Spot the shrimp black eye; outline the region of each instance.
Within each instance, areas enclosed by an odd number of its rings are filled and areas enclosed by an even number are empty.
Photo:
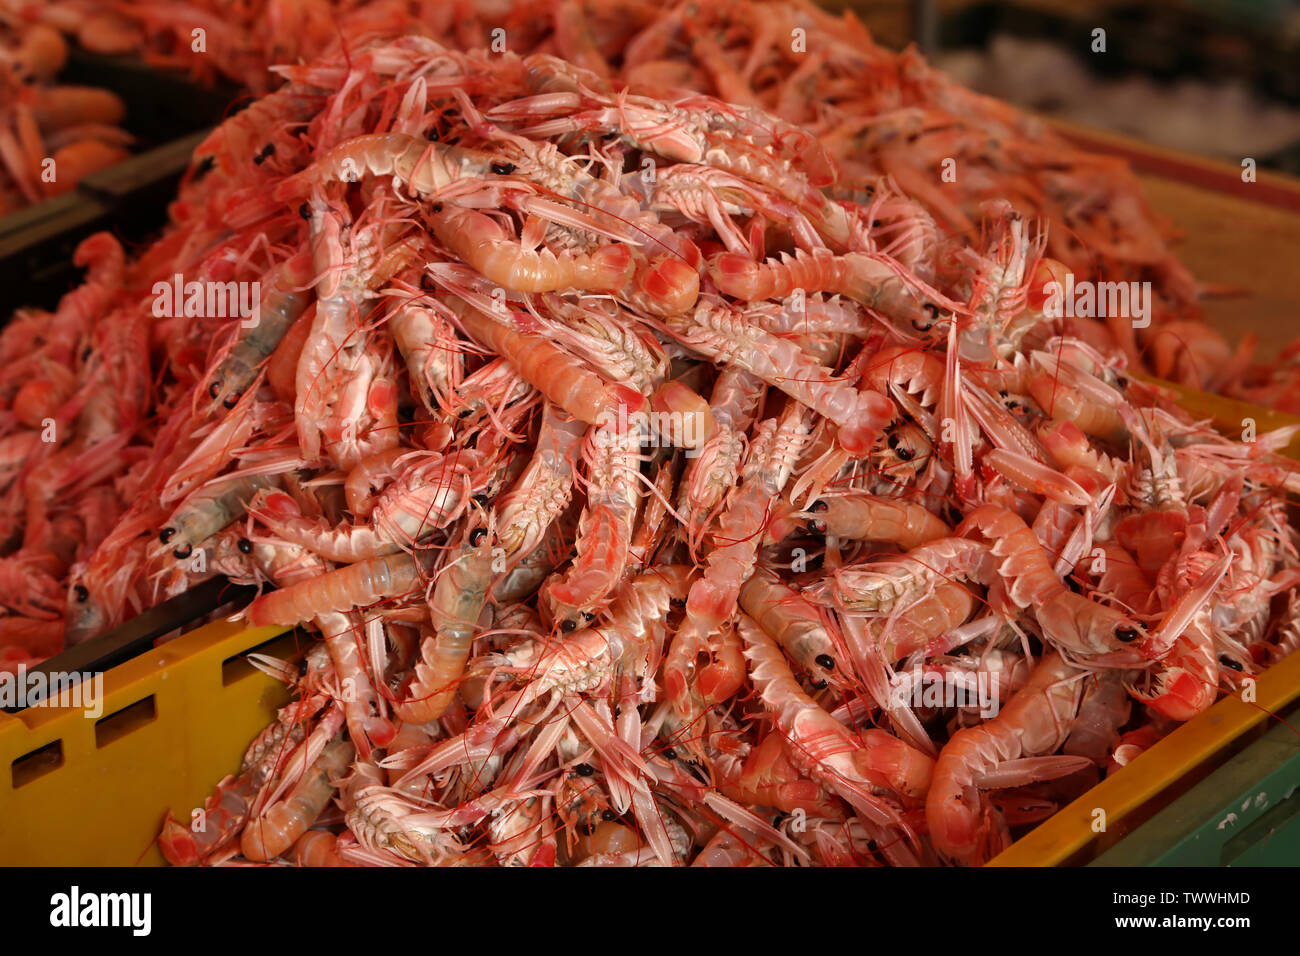
[[[434,213],[439,213],[443,211],[443,203],[436,203],[431,206],[431,211]]]
[[[581,612],[583,618],[585,622],[589,622],[595,619],[595,614],[590,612]]]
[[[561,630],[567,633],[573,632],[577,626],[576,621],[569,619],[565,619],[561,624]]]
[[[828,510],[828,504],[823,500],[817,500],[807,509],[812,512],[823,512]]]
[[[819,535],[824,535],[827,530],[827,524],[822,521],[812,520],[807,523],[806,528],[810,534]]]
[[[927,313],[932,320],[937,320],[939,313],[938,307],[932,303],[927,303],[922,306],[923,311]]]
[[[499,175],[508,175],[514,172],[516,168],[514,164],[503,162],[498,162],[491,165],[492,172]]]
[[[469,540],[471,546],[477,547],[482,541],[487,534],[487,529],[480,527],[475,529],[470,533]]]
[[[207,156],[196,165],[196,175],[201,176],[210,171],[215,165],[215,158],[212,156]]]
[[[473,500],[482,507],[485,507],[489,502],[489,497],[485,494],[478,494],[473,497]]]
[[[183,560],[191,555],[193,549],[191,544],[187,543],[181,547],[174,549],[173,554],[175,558]]]
[[[899,443],[899,437],[895,434],[891,434],[887,440],[888,447],[892,449],[897,450]]]
[[[835,666],[835,661],[830,655],[824,654],[820,654],[815,658],[815,662],[821,667],[826,670],[833,670]]]
[[[999,390],[998,395],[1002,398],[1008,398],[1009,394],[1007,390]]]
[[[602,811],[601,816],[603,821],[609,822],[615,820],[618,816],[611,810],[607,809]]]
[[[249,539],[241,537],[237,542],[237,547],[240,552],[247,555],[251,553],[253,549],[252,543]]]
[[[1139,632],[1135,628],[1127,626],[1120,626],[1115,629],[1115,635],[1117,639],[1125,643],[1131,642],[1135,640],[1139,637]]]
[[[311,207],[309,203],[304,201],[298,208],[298,214],[305,220],[310,220],[312,215]]]
[[[920,332],[926,332],[932,329],[934,323],[927,321],[923,321],[914,319],[912,322],[913,328]]]
[[[915,452],[905,446],[895,449],[897,456],[904,461],[911,461],[915,456]]]
[[[74,592],[77,603],[85,603],[89,597],[89,591],[84,585],[78,584],[74,586]]]
[[[209,387],[209,394],[211,398],[216,399],[220,393],[221,389],[221,386],[219,382],[214,381]]]
[[[1116,379],[1117,385],[1121,388],[1127,388],[1129,383],[1127,378],[1121,376]]]
[[[235,395],[223,401],[223,407],[227,409],[233,409],[237,403],[238,399]]]
[[[1243,666],[1238,662],[1229,658],[1226,655],[1219,658],[1219,662],[1224,666],[1239,672],[1243,670]]]
[[[669,760],[676,760],[678,755],[674,748],[668,747],[663,752],[663,756]]]
[[[812,682],[812,687],[817,690],[823,689],[827,686],[827,682],[824,680],[820,680]]]
[[[169,527],[165,527],[160,533],[159,537],[162,544],[168,543],[177,532],[176,529]]]
[[[575,766],[574,770],[579,776],[586,777],[592,776],[596,771],[590,764],[582,763]]]
[[[305,677],[308,671],[308,663],[305,657],[299,662],[298,669],[298,677]]]
[[[275,147],[273,143],[268,143],[265,147],[254,156],[254,164],[261,165],[264,161],[275,153]]]
[[[458,418],[463,419],[467,418],[473,414],[473,410],[468,408],[467,408],[458,413]]]

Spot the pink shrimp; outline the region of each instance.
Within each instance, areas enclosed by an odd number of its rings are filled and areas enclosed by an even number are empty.
[[[629,415],[640,410],[645,405],[645,397],[630,387],[606,382],[545,339],[514,330],[467,305],[456,310],[461,323],[472,336],[495,352],[506,357],[519,374],[553,402],[574,417],[588,424],[618,420],[620,407]]]
[[[463,675],[491,581],[494,560],[492,535],[483,526],[471,530],[457,557],[439,573],[429,604],[432,617],[433,634],[423,637],[412,681],[394,706],[395,713],[404,721],[421,724],[440,717],[450,705]]]
[[[252,512],[266,528],[281,539],[310,548],[328,560],[350,563],[409,548],[439,528],[444,527],[462,514],[472,496],[482,487],[490,472],[477,452],[465,449],[446,456],[437,455],[424,463],[407,469],[379,495],[373,507],[371,523],[362,525],[342,523],[335,525],[301,516],[295,503],[287,494],[268,495]]]
[[[294,627],[312,620],[322,613],[350,611],[379,602],[387,598],[410,594],[423,586],[425,570],[420,562],[410,554],[398,553],[367,559],[258,597],[248,608],[246,616],[250,626]]]
[[[740,607],[769,635],[777,640],[788,655],[817,680],[841,683],[844,677],[837,669],[835,658],[836,643],[831,636],[832,625],[816,607],[786,585],[773,573],[760,568],[746,581],[739,594]]]
[[[1000,839],[980,809],[979,788],[1009,787],[1065,775],[1092,765],[1087,758],[1072,756],[1045,756],[1058,750],[1068,735],[1077,709],[1080,690],[1076,677],[1083,673],[1054,652],[1040,661],[1025,685],[991,719],[978,726],[959,729],[941,750],[926,801],[926,817],[932,841],[941,854],[968,865],[1000,849]],[[997,784],[980,778],[997,772]]]
[[[632,277],[633,260],[628,247],[616,244],[601,247],[589,256],[576,256],[566,252],[558,256],[547,250],[529,251],[508,236],[503,227],[483,213],[451,204],[435,205],[431,221],[435,234],[459,258],[477,270],[486,278],[506,288],[522,292],[543,292],[573,288],[614,292],[620,291]]]
[[[747,301],[788,297],[798,288],[807,294],[824,291],[843,295],[888,317],[910,323],[915,328],[929,328],[938,314],[938,306],[925,301],[900,278],[900,272],[883,257],[856,252],[837,257],[824,250],[805,252],[760,264],[739,254],[723,253],[709,260],[708,271],[724,294]]]
[[[795,765],[847,801],[868,821],[884,830],[898,832],[915,846],[916,839],[897,808],[880,797],[887,790],[912,803],[923,799],[930,787],[933,760],[884,731],[863,739],[829,715],[801,689],[775,642],[746,615],[741,615],[739,627],[752,680],[765,708],[771,713],[777,728],[788,744],[788,752]],[[895,851],[906,857],[900,845]]]
[[[985,505],[970,513],[958,528],[958,534],[980,533],[990,539],[993,556],[1003,559],[998,572],[1006,582],[1008,599],[1020,608],[1032,607],[1047,639],[1070,654],[1111,666],[1133,666],[1143,660],[1133,645],[1143,633],[1141,626],[1130,617],[1070,591],[1055,572],[1046,552],[1024,521],[1014,514],[994,505]]]
[[[320,814],[335,792],[336,786],[332,779],[341,776],[353,759],[354,749],[350,742],[337,741],[328,745],[317,760],[285,797],[247,823],[241,837],[241,850],[248,859],[259,862],[272,860],[288,850],[308,829]]]
[[[563,576],[549,580],[541,589],[541,600],[565,631],[576,629],[580,616],[590,619],[593,610],[601,605],[621,580],[629,562],[631,539],[640,505],[640,436],[632,427],[621,430],[616,426],[591,429],[584,446],[583,455],[587,473],[584,479],[588,496],[579,524],[574,563]]]
[[[978,600],[969,587],[959,582],[939,581],[930,592],[899,606],[885,617],[860,618],[856,615],[846,616],[845,633],[859,673],[867,673],[878,658],[889,664],[922,650],[928,656],[949,651],[953,647],[942,638],[969,620]]]
[[[766,332],[726,305],[703,301],[689,318],[673,319],[667,327],[682,342],[718,361],[739,366],[823,415],[839,426],[838,441],[848,452],[864,456],[880,433],[896,414],[893,404],[877,392],[861,391],[851,384],[834,378],[831,371],[821,366],[794,343]]]
[[[308,194],[312,188],[335,182],[353,181],[364,175],[379,177],[391,176],[400,180],[416,195],[429,199],[456,182],[468,177],[489,175],[496,160],[491,154],[423,140],[406,134],[390,133],[358,136],[338,145],[301,172],[282,181],[275,189],[275,198],[284,201],[295,201]]]
[[[909,551],[931,541],[951,535],[951,530],[944,521],[923,506],[898,498],[881,497],[859,492],[830,494],[813,503],[808,509],[809,527],[815,533],[851,539],[889,542]]]

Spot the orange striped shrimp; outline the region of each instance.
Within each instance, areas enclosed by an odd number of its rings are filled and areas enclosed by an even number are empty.
[[[320,456],[327,429],[347,433],[352,414],[370,400],[364,374],[373,370],[371,336],[364,330],[364,304],[378,295],[373,290],[407,265],[416,252],[414,241],[398,239],[410,226],[399,217],[384,218],[388,203],[383,199],[374,201],[361,221],[354,223],[346,205],[327,200],[318,190],[309,204],[312,263],[316,274],[316,308],[311,331],[296,368],[294,418],[303,458],[312,462]],[[344,401],[349,395],[353,407],[348,409]],[[349,467],[355,460],[334,463]]]
[[[349,512],[359,518],[369,517],[374,509],[374,492],[384,484],[391,481],[402,472],[396,467],[403,459],[412,454],[409,448],[393,447],[376,452],[364,458],[349,470],[344,485],[344,492]]]
[[[491,281],[505,288],[521,292],[539,293],[574,288],[595,291],[616,292],[622,290],[632,277],[633,260],[629,247],[619,244],[604,245],[588,256],[563,252],[558,256],[548,250],[529,250],[510,237],[501,225],[481,212],[448,203],[434,205],[430,221],[435,234],[455,255]]]
[[[838,568],[804,593],[813,599],[829,603],[845,611],[887,614],[924,596],[940,583],[970,580],[986,585],[993,583],[997,565],[989,546],[982,543],[953,537],[937,539],[913,549],[904,555],[890,555],[862,564]]]
[[[309,287],[312,279],[312,255],[305,249],[287,259],[271,272],[258,305],[257,324],[236,342],[209,377],[207,390],[215,405],[231,408],[255,380],[291,327],[312,303],[313,295]]]
[[[1128,404],[1121,391],[1063,360],[1061,356],[1038,352],[1031,355],[1031,369],[1026,382],[1029,392],[1050,418],[1056,421],[1068,421],[1088,435],[1106,440],[1124,441],[1130,433],[1118,409]]]
[[[508,562],[530,553],[540,544],[547,529],[567,508],[572,495],[574,465],[586,427],[581,421],[565,415],[549,402],[544,406],[534,453],[511,489],[497,503],[495,509],[499,541]]]
[[[582,295],[573,302],[570,297],[548,295],[543,298],[549,314],[559,320],[550,325],[550,331],[557,341],[589,362],[607,379],[625,382],[646,395],[663,385],[669,369],[669,362],[662,345],[647,331],[624,324],[621,306],[607,297]]]
[[[940,388],[944,379],[944,362],[932,352],[910,346],[889,346],[872,353],[862,366],[863,384],[881,393],[894,395],[898,400],[905,396],[913,396],[922,408],[932,409],[938,404]]]
[[[304,834],[293,844],[288,853],[289,859],[300,867],[319,867],[350,866],[357,865],[350,862],[340,854],[339,849],[343,839],[327,830],[313,829]]]
[[[743,804],[769,806],[786,813],[802,810],[810,816],[827,817],[837,814],[836,800],[823,785],[801,774],[789,755],[789,746],[781,733],[768,733],[760,743],[749,751],[740,767],[731,775],[717,772],[724,761],[715,758],[712,765],[719,778],[718,790],[726,796]]]
[[[1233,560],[1232,551],[1218,559],[1206,552],[1193,552],[1177,562],[1173,576],[1176,584],[1187,590],[1168,610],[1158,630],[1149,635],[1138,648],[1143,654],[1158,661],[1153,693],[1133,692],[1134,697],[1159,713],[1173,720],[1185,721],[1206,710],[1217,699],[1219,691],[1219,661],[1216,657],[1213,596]]]
[[[389,133],[357,136],[340,144],[318,158],[306,169],[284,180],[276,187],[274,195],[277,200],[290,202],[308,195],[313,188],[339,182],[354,182],[365,176],[397,178],[415,195],[427,199],[463,179],[488,177],[499,164],[498,158],[490,153],[428,141],[407,134]]]
[[[676,507],[686,518],[688,541],[693,547],[710,520],[721,507],[724,497],[734,486],[744,452],[743,436],[751,426],[766,389],[761,379],[736,366],[727,366],[719,374],[710,397],[710,406],[715,428],[694,459],[688,461]]]
[[[856,614],[844,614],[847,643],[860,675],[868,673],[878,659],[890,664],[921,651],[928,657],[951,650],[955,645],[952,640],[941,640],[969,620],[977,600],[971,589],[959,582],[938,581],[930,591],[911,601],[897,606],[894,611],[885,616],[866,617]]]

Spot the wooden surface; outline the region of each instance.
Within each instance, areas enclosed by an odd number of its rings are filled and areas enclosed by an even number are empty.
[[[1300,213],[1246,200],[1158,176],[1144,175],[1142,181],[1151,205],[1166,216],[1185,234],[1173,247],[1195,276],[1205,284],[1237,288],[1237,294],[1216,295],[1204,302],[1207,321],[1234,343],[1250,332],[1260,338],[1259,356],[1270,357],[1300,334]]]
[[[1203,302],[1208,322],[1234,343],[1250,332],[1260,337],[1259,358],[1269,358],[1300,334],[1300,180],[1267,172],[1257,172],[1256,182],[1242,182],[1242,167],[1152,146],[1124,136],[1047,120],[1053,127],[1081,147],[1122,156],[1136,169],[1151,207],[1168,218],[1182,234],[1172,246],[1194,275],[1213,293]]]

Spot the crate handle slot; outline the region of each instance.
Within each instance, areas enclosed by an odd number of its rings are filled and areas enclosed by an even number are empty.
[[[56,739],[50,743],[29,752],[15,759],[11,765],[11,773],[12,785],[15,790],[32,782],[62,766],[64,762],[62,739]]]
[[[157,716],[154,695],[150,695],[97,720],[95,726],[96,748],[102,748],[115,741],[154,721]]]

